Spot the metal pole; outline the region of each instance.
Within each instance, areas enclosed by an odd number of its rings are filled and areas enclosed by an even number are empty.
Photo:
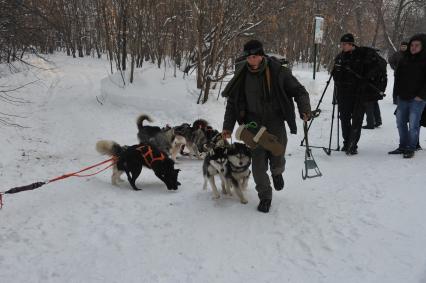
[[[334,69],[333,67],[332,73],[331,71],[330,76],[327,82],[322,94],[316,107],[314,111],[312,112],[316,112],[318,111],[321,104],[323,100],[325,94],[327,90],[331,80],[333,76]],[[313,117],[310,121],[309,125],[308,126],[308,130],[309,130],[313,122],[315,117]],[[300,145],[303,146],[305,139],[306,138],[303,138]]]
[[[317,45],[318,44],[314,43],[314,56],[313,60],[314,58],[313,67],[313,80],[315,80],[316,74],[316,67],[317,51]]]

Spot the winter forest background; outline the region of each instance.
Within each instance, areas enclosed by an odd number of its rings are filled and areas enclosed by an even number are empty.
[[[334,84],[328,71],[339,48],[340,37],[349,31],[354,34],[358,45],[376,47],[385,58],[413,35],[426,32],[426,0],[339,0],[335,1],[273,0],[266,1],[190,0],[0,0],[0,194],[3,198],[3,207],[0,211],[0,282],[14,283],[29,282],[138,282],[168,283],[267,282],[426,283],[425,163],[426,159],[426,129],[422,128],[420,138],[422,149],[410,160],[386,154],[397,147],[399,139],[394,115],[395,107],[392,100],[393,70],[388,66],[387,96],[380,102],[383,124],[378,129],[362,131],[359,154],[350,157],[337,149],[327,156],[321,148],[313,148],[312,152],[324,176],[303,181],[305,150],[299,143],[304,137],[302,120],[297,120],[298,134],[289,136],[286,154],[285,189],[274,193],[271,211],[266,215],[257,211],[258,197],[252,177],[246,193],[248,204],[242,205],[234,195],[213,200],[211,189],[203,190],[202,160],[179,155],[177,165],[181,185],[177,191],[168,191],[151,170],[144,169],[137,181],[142,191],[134,192],[126,181],[118,187],[112,185],[110,169],[90,177],[64,179],[27,192],[1,195],[6,190],[74,172],[106,159],[95,150],[96,141],[111,139],[123,145],[138,143],[136,120],[141,113],[149,114],[154,120],[150,125],[160,126],[190,123],[200,118],[206,119],[214,129],[221,130],[226,100],[219,94],[233,74],[235,61],[241,54],[243,43],[254,37],[263,41],[267,52],[285,56],[293,65],[292,72],[309,93],[312,108],[322,102],[321,113],[309,131],[309,143],[313,146],[342,146],[336,139],[337,114],[332,100]],[[315,15],[324,16],[324,42],[319,46],[317,78],[313,80],[313,28]]]
[[[325,17],[325,27],[323,44],[319,46],[318,65],[328,68],[338,50],[339,37],[345,32],[355,33],[358,45],[376,46],[385,54],[396,50],[400,41],[405,40],[415,33],[423,31],[426,24],[426,0],[344,0],[332,1],[314,0],[310,1],[294,0],[248,1],[166,0],[162,1],[108,0],[29,0],[0,0],[0,63],[22,60],[24,53],[51,53],[61,50],[74,57],[92,56],[97,57],[107,56],[110,61],[111,73],[130,69],[130,82],[133,82],[133,70],[142,66],[144,61],[149,61],[165,68],[170,67],[197,71],[197,87],[204,90],[200,102],[207,101],[210,89],[233,69],[233,61],[239,54],[243,42],[254,36],[264,42],[266,51],[283,55],[291,62],[313,62],[313,19],[316,14]]]

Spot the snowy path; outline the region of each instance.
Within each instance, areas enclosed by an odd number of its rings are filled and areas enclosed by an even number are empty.
[[[313,153],[324,176],[302,182],[303,150],[299,145],[302,135],[291,136],[287,154],[286,187],[283,192],[275,193],[271,212],[267,215],[256,212],[257,198],[252,180],[247,193],[249,204],[241,205],[235,196],[212,200],[211,191],[202,191],[201,161],[182,158],[177,166],[182,169],[179,180],[183,184],[177,192],[171,192],[146,168],[137,182],[144,190],[135,193],[126,182],[119,188],[110,185],[110,171],[88,178],[72,178],[47,185],[38,190],[4,197],[5,207],[0,212],[0,277],[2,282],[426,282],[426,225],[423,220],[426,196],[424,167],[426,152],[422,151],[411,161],[385,154],[398,142],[390,97],[381,103],[384,124],[380,129],[362,133],[359,156],[348,157],[338,151],[327,157],[320,149]],[[0,128],[3,158],[0,163],[1,186],[7,188],[49,178],[87,166],[104,159],[93,150],[98,139],[112,139],[123,144],[136,144],[136,116],[142,112],[151,113],[157,124],[190,122],[199,117],[207,118],[216,127],[220,127],[224,110],[223,101],[213,99],[205,106],[194,105],[197,96],[188,92],[193,88],[193,81],[170,77],[163,81],[163,72],[147,65],[137,76],[135,85],[122,89],[107,76],[108,66],[105,62],[87,58],[73,60],[64,56],[53,56],[56,68],[36,73],[43,81],[18,93],[33,102],[16,110],[30,118],[21,121],[31,129]],[[327,144],[331,105],[327,95],[322,107],[323,112],[312,128],[311,144]],[[329,75],[320,72],[316,83],[311,82],[309,72],[297,70],[296,74],[314,95],[313,106]],[[27,73],[0,79],[2,85],[30,80],[33,74]],[[424,132],[420,143],[426,145]],[[102,99],[103,105],[97,103],[96,96]],[[52,65],[38,61],[46,68]]]

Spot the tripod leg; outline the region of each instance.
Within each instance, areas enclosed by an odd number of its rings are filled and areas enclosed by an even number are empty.
[[[328,149],[324,149],[324,150],[328,156],[329,154],[330,156],[331,152],[332,135],[333,133],[334,120],[335,114],[336,104],[333,103],[332,118],[330,130],[329,143]]]
[[[340,151],[340,116],[339,107],[337,104],[337,146],[336,150],[339,151]]]
[[[314,111],[318,111],[318,110],[326,92],[333,76],[333,71],[332,71],[328,80],[322,94],[316,107]],[[314,117],[313,117],[310,122],[308,126],[308,130],[309,130],[311,126],[313,121],[314,121]],[[305,141],[305,138],[303,138],[300,145],[303,146]]]

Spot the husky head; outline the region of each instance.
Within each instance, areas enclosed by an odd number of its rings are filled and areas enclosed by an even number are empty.
[[[227,162],[228,158],[227,152],[227,148],[223,147],[216,147],[209,150],[209,158],[214,161],[221,165],[223,165]]]
[[[241,167],[250,166],[251,162],[251,152],[250,150],[245,144],[241,143],[233,143],[229,148],[227,152],[228,158],[229,163],[233,166],[237,168]]]
[[[198,119],[193,122],[192,127],[196,129],[204,129],[208,127],[209,125],[209,124],[206,120],[202,119]]]
[[[174,166],[174,161],[168,158],[167,158],[162,162],[161,167],[162,167],[156,175],[166,184],[168,190],[177,190],[179,185],[181,185],[179,181],[178,180],[178,174],[180,171],[180,169],[175,169]]]
[[[190,124],[186,123],[184,123],[178,126],[174,127],[174,133],[175,135],[179,135],[185,137],[187,139],[189,139],[191,135],[191,128]]]
[[[223,137],[221,133],[215,130],[212,130],[216,133],[214,135],[209,137],[210,136],[206,135],[208,141],[203,145],[203,147],[204,151],[208,151],[213,148],[220,147],[229,148],[230,145],[228,141],[224,138]]]
[[[205,134],[203,129],[198,127],[194,127],[187,123],[175,127],[174,130],[175,135],[178,135],[184,137],[187,143],[190,144],[194,144],[197,148],[199,152],[203,152],[203,146],[207,141]]]
[[[227,148],[223,147],[214,147],[209,150],[206,157],[205,162],[208,160],[208,163],[212,166],[219,172],[224,172],[225,170],[226,165],[228,161],[227,154]]]

